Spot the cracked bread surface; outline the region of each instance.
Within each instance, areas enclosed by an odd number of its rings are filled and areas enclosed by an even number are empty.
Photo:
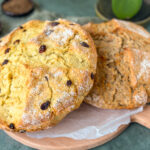
[[[92,89],[84,101],[87,103],[100,108],[109,109],[131,109],[142,106],[147,103],[148,96],[150,96],[150,34],[142,27],[129,22],[114,19],[108,22],[99,24],[89,23],[83,26],[85,30],[90,33],[95,43],[98,55],[98,61],[97,68],[94,85]]]
[[[91,78],[91,74],[96,74],[97,55],[94,43],[89,34],[82,29],[80,25],[61,19],[54,21],[45,21],[33,20],[26,23],[19,27],[0,40],[0,76],[0,127],[6,130],[23,132],[27,131],[29,132],[44,129],[55,125],[61,120],[70,112],[78,108],[87,94],[93,86],[93,78]]]

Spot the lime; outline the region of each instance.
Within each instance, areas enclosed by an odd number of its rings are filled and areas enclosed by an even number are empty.
[[[118,17],[120,19],[129,19],[136,15],[137,13],[140,9],[142,5],[142,0],[112,0],[112,8],[113,12],[117,18]]]

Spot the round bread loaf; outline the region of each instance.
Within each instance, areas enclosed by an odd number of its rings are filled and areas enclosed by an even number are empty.
[[[95,78],[95,82],[93,88],[90,93],[85,99],[85,102],[97,107],[107,109],[132,109],[144,105],[147,101],[148,96],[150,96],[150,35],[144,28],[129,22],[122,21],[114,19],[106,23],[98,24],[89,23],[85,25],[84,28],[86,30],[90,33],[95,42],[95,43],[97,49],[98,57],[97,72]]]
[[[80,26],[80,25],[61,19],[52,22],[35,20],[27,22],[13,31],[8,35],[0,40],[0,46],[0,117],[0,124],[3,129],[14,131],[20,131],[20,132],[41,130],[47,128],[56,124],[66,116],[70,112],[78,108],[87,94],[93,86],[93,75],[95,74],[97,61],[97,55],[94,43],[89,34],[84,31]]]

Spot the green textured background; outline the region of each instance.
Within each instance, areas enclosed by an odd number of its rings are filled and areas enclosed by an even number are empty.
[[[133,123],[121,134],[121,135],[109,142],[101,146],[91,149],[94,150],[150,150],[150,130],[140,125]],[[34,0],[40,7],[41,9],[45,9],[54,12],[58,13],[64,16],[77,16],[81,17],[83,16],[87,16],[96,17],[95,13],[94,8],[96,1],[97,0]],[[3,131],[0,131],[0,150],[34,150],[15,141],[4,133]],[[3,17],[4,19],[4,24],[6,18],[9,19],[9,17],[5,17],[0,13],[0,19],[3,23]],[[150,22],[145,25],[145,26],[150,32]],[[10,18],[10,20],[13,24],[13,18]],[[1,0],[0,0],[1,3],[3,1]]]

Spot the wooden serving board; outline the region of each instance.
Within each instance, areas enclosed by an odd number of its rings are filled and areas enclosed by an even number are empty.
[[[23,144],[31,147],[34,148],[42,150],[82,150],[92,148],[105,143],[109,141],[117,136],[122,132],[125,130],[128,125],[121,125],[117,131],[99,138],[92,140],[74,140],[70,138],[64,138],[66,137],[60,138],[48,138],[38,139],[29,137],[24,133],[16,133],[5,131],[7,134],[17,141]],[[148,105],[144,107],[144,111],[139,113],[132,116],[131,117],[131,121],[134,122],[138,123],[150,129],[150,105]]]

